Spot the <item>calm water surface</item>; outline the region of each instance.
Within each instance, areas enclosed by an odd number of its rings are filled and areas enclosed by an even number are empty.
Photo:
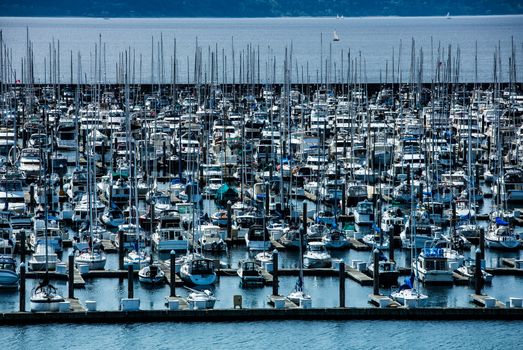
[[[386,80],[386,66],[388,61],[388,83],[392,77],[391,73],[393,49],[396,69],[395,78],[402,76],[402,81],[409,82],[411,39],[415,39],[415,52],[420,56],[419,48],[423,48],[424,80],[430,83],[437,61],[438,50],[446,62],[449,45],[454,56],[459,46],[461,61],[460,81],[473,82],[475,78],[474,59],[476,41],[478,48],[478,81],[492,81],[494,49],[499,45],[502,53],[502,79],[508,80],[508,57],[513,37],[516,53],[516,62],[520,72],[523,65],[523,16],[479,16],[474,17],[407,17],[327,18],[269,18],[247,19],[171,18],[113,19],[91,18],[22,18],[0,17],[0,29],[7,44],[13,51],[13,60],[19,76],[21,69],[17,66],[26,52],[26,27],[33,43],[36,81],[44,82],[50,75],[44,71],[44,57],[49,66],[49,44],[53,41],[57,50],[60,40],[61,82],[70,82],[70,56],[72,50],[74,59],[74,81],[76,81],[77,52],[81,52],[83,75],[89,82],[93,81],[95,45],[101,36],[105,54],[102,64],[102,81],[113,82],[120,53],[129,50],[134,58],[134,82],[159,82],[160,75],[164,77],[163,82],[171,82],[171,59],[174,55],[174,42],[176,38],[178,82],[193,82],[194,49],[197,44],[202,48],[203,80],[208,80],[210,69],[209,51],[218,48],[218,80],[231,83],[233,77],[232,48],[235,47],[235,82],[239,80],[240,54],[244,59],[249,44],[259,54],[259,71],[254,78],[254,82],[272,82],[274,59],[276,63],[276,80],[281,82],[285,47],[293,51],[292,83],[321,80],[327,62],[330,67],[329,82],[346,80],[348,55],[350,49],[352,59],[361,55],[361,73],[358,68],[359,81],[377,82]],[[158,41],[163,36],[164,72],[158,72]],[[151,51],[154,46],[154,71],[151,75]],[[332,41],[334,29],[341,39],[338,43]],[[256,52],[254,65],[258,72],[258,54]],[[225,61],[223,55],[227,56],[227,63],[224,70]]]

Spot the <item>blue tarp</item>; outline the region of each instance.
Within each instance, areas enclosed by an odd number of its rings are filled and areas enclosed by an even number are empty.
[[[501,218],[497,217],[496,218],[496,224],[499,225],[503,226],[507,226],[510,224]]]

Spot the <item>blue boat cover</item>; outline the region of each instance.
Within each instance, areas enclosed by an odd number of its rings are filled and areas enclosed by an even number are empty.
[[[507,226],[509,225],[508,222],[507,222],[501,218],[500,217],[496,217],[496,224],[499,225],[503,226]]]
[[[442,258],[443,256],[443,249],[441,248],[424,248],[423,251],[423,253],[425,257]]]

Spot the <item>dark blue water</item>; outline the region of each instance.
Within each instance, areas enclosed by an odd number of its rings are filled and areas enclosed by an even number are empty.
[[[171,83],[171,62],[175,38],[177,43],[178,82],[193,82],[194,50],[197,43],[202,49],[202,82],[210,78],[209,49],[218,48],[218,82],[232,82],[233,74],[232,46],[234,41],[235,55],[235,82],[239,81],[240,53],[245,57],[248,45],[259,53],[260,73],[255,75],[254,82],[272,82],[273,57],[276,61],[276,81],[282,81],[285,48],[292,49],[293,63],[291,79],[293,83],[315,81],[322,77],[321,62],[325,73],[326,60],[330,57],[329,82],[345,81],[347,73],[347,52],[351,50],[351,59],[361,56],[360,82],[377,82],[386,80],[386,63],[388,62],[388,82],[391,81],[392,54],[395,50],[396,81],[401,73],[403,82],[409,82],[411,39],[415,39],[415,50],[419,58],[419,49],[423,48],[424,64],[424,80],[430,82],[433,76],[439,50],[446,62],[446,53],[450,45],[453,56],[459,46],[461,61],[460,81],[473,82],[475,78],[474,59],[476,41],[478,49],[478,81],[492,81],[494,49],[499,45],[502,53],[502,80],[508,80],[508,62],[512,37],[515,45],[517,66],[520,72],[523,62],[523,16],[479,16],[475,17],[399,17],[335,18],[266,18],[250,19],[170,18],[155,19],[47,18],[0,18],[0,27],[8,47],[13,50],[13,62],[20,78],[20,58],[26,54],[26,27],[33,43],[36,82],[49,81],[49,73],[44,71],[44,57],[49,62],[49,44],[54,40],[56,50],[60,39],[60,82],[70,83],[70,55],[72,50],[74,59],[74,81],[76,82],[77,52],[81,52],[83,73],[88,82],[94,82],[94,52],[101,34],[106,53],[102,61],[102,81],[113,82],[120,53],[129,50],[134,58],[134,82],[159,82],[158,63],[158,42],[163,35],[164,82]],[[154,36],[154,72],[151,76],[151,41]],[[340,42],[332,42],[334,29],[339,34]],[[227,58],[227,66],[223,69],[222,49]],[[189,60],[189,78],[187,74],[187,60]],[[256,72],[258,56],[256,52],[255,60]],[[342,53],[344,65],[342,74]],[[140,54],[142,61],[140,70]]]
[[[0,328],[0,348],[5,349],[91,349],[95,348],[118,349],[279,349],[474,349],[520,349],[520,332],[523,322],[486,321],[482,322],[467,321],[457,322],[435,321],[349,321],[345,322],[311,321],[292,321],[284,322],[269,322],[207,323],[172,323],[113,325],[37,325]]]

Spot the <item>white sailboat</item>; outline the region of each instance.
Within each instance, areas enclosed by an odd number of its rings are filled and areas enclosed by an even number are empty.
[[[337,42],[341,40],[340,39],[336,31],[333,31],[333,41]]]
[[[50,284],[49,279],[49,248],[47,240],[47,220],[45,220],[45,274],[44,278],[37,287],[34,288],[30,299],[30,308],[32,312],[59,311],[59,303],[64,301],[64,298],[60,295],[55,287]],[[48,196],[45,195],[44,206],[45,204],[45,217],[47,218],[48,213],[47,200]],[[45,180],[44,188],[47,193],[47,180]],[[72,269],[72,266],[68,267]]]

